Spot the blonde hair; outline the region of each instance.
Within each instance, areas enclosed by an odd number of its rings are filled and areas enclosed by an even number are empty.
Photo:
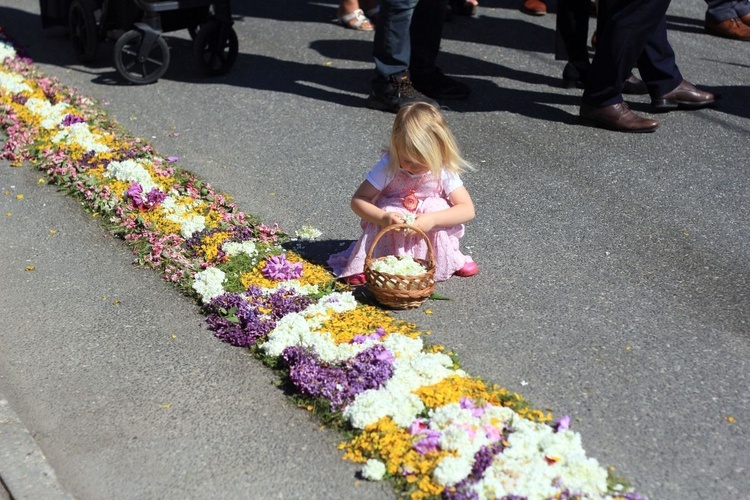
[[[444,117],[438,109],[429,103],[417,102],[401,107],[397,114],[392,128],[389,151],[389,170],[393,173],[398,172],[401,160],[406,159],[428,167],[432,174],[439,179],[443,169],[459,174],[474,169],[461,155],[454,136],[450,130]]]

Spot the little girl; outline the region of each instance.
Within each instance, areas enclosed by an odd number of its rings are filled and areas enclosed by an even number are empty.
[[[401,108],[395,118],[388,151],[367,175],[352,197],[351,209],[362,218],[363,235],[345,251],[332,255],[328,261],[335,274],[354,286],[365,283],[364,262],[372,240],[383,227],[408,221],[426,233],[433,247],[436,266],[435,281],[445,281],[452,275],[467,277],[477,274],[478,269],[472,258],[459,252],[459,239],[464,233],[464,224],[475,217],[474,203],[458,175],[472,167],[461,157],[454,137],[440,111],[428,103],[417,102]],[[427,259],[427,245],[423,238],[413,231],[396,231],[385,232],[373,250],[372,258],[390,255]]]

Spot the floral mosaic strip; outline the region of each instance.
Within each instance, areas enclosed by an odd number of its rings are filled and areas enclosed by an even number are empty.
[[[326,269],[312,264],[282,245],[291,239],[306,240],[321,236],[315,228],[304,227],[293,237],[243,214],[227,197],[193,174],[176,166],[176,158],[160,156],[148,143],[131,135],[109,119],[94,102],[36,71],[30,59],[19,56],[0,28],[0,124],[7,137],[0,156],[17,167],[28,161],[46,173],[49,182],[81,199],[86,209],[101,216],[110,231],[130,243],[139,264],[161,271],[163,277],[203,303],[208,328],[222,341],[253,349],[258,355],[277,360],[301,397],[323,403],[353,437],[341,444],[345,459],[363,464],[362,475],[369,480],[390,479],[400,493],[416,500],[426,498],[471,499],[549,499],[584,498],[637,500],[643,498],[585,454],[579,434],[569,429],[569,417],[552,422],[550,415],[531,408],[520,396],[466,374],[443,346],[426,346],[416,325],[399,321],[378,308],[357,303],[351,291],[337,283]]]

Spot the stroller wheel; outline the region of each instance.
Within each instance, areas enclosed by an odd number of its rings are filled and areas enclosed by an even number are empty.
[[[158,36],[151,47],[142,47],[144,40],[144,34],[138,30],[130,30],[121,36],[114,45],[114,58],[115,66],[119,74],[131,83],[140,84],[148,84],[157,81],[167,70],[170,60],[169,48],[163,37]]]
[[[216,76],[225,74],[231,69],[235,62],[238,54],[238,39],[235,31],[230,24],[212,20],[200,26],[195,38],[193,48],[195,62],[207,76]]]
[[[69,33],[77,57],[80,62],[90,62],[95,60],[98,43],[98,38],[96,20],[94,15],[95,7],[92,0],[74,0],[70,5],[68,18]]]

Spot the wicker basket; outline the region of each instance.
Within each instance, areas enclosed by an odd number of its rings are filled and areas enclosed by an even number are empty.
[[[434,275],[435,271],[435,261],[433,248],[428,238],[424,232],[413,226],[405,224],[395,224],[383,228],[374,238],[367,253],[365,261],[365,271],[367,288],[371,291],[377,301],[385,306],[395,309],[406,309],[418,307],[427,300],[434,291],[435,287]],[[405,229],[416,232],[425,240],[428,250],[428,260],[420,259],[413,259],[425,268],[425,273],[416,275],[398,275],[385,273],[372,269],[372,264],[385,257],[373,259],[372,255],[373,251],[381,237],[389,231]]]

